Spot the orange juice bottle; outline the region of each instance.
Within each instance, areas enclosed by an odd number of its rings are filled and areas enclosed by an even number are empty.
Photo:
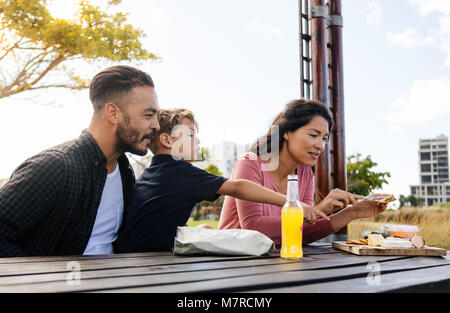
[[[281,212],[282,232],[282,244],[280,252],[281,259],[299,259],[303,257],[302,242],[303,216],[304,217],[303,209],[299,201],[298,188],[298,179],[297,175],[288,175],[287,202],[283,207]]]

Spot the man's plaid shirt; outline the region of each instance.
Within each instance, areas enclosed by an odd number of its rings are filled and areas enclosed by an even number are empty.
[[[85,129],[79,138],[44,151],[30,158],[20,165],[13,173],[9,182],[0,189],[0,257],[28,256],[69,255],[82,255],[91,235],[107,175],[106,158],[92,136]],[[122,155],[118,160],[122,180],[124,196],[124,216],[126,216],[126,206],[131,196],[135,181],[134,174],[126,156]]]

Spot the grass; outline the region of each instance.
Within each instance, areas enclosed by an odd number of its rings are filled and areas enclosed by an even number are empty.
[[[352,222],[348,225],[348,230],[349,238],[354,239],[360,238],[361,232],[365,230],[380,230],[382,225],[387,224],[394,224],[417,225],[420,231],[420,235],[424,238],[428,246],[444,248],[450,251],[450,207],[447,205],[441,205],[439,206],[426,207],[422,208],[412,207],[403,208],[399,210],[389,210],[377,216],[371,218],[356,220]]]
[[[204,220],[194,221],[193,218],[190,218],[188,221],[187,225],[190,227],[195,227],[201,224],[208,224],[217,230],[219,221],[208,220]]]

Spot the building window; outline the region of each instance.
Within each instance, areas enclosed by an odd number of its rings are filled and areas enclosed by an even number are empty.
[[[420,152],[420,157],[421,161],[427,161],[431,159],[431,156],[429,152],[427,153],[422,152],[421,154]]]
[[[444,166],[442,167],[448,166],[448,158],[444,157],[445,158],[440,157],[439,159],[438,157],[438,166]]]
[[[422,164],[421,167],[421,172],[431,172],[431,164]]]

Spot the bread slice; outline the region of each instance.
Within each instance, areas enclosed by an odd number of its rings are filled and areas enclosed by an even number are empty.
[[[369,234],[368,237],[368,244],[369,246],[380,247],[381,245],[381,241],[385,238],[380,234]]]
[[[425,243],[424,239],[420,236],[417,235],[411,238],[411,244],[416,248],[420,249],[424,248],[425,244]]]

